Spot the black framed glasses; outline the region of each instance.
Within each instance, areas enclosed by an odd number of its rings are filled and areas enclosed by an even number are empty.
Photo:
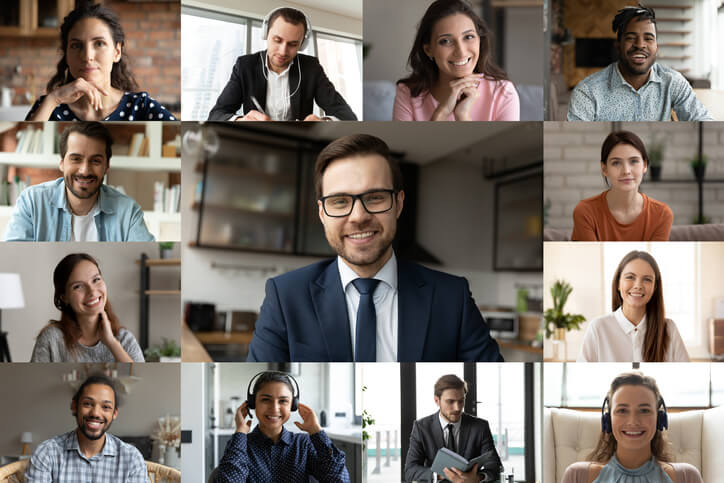
[[[389,189],[382,189],[380,190],[372,190],[356,195],[343,193],[326,196],[320,198],[325,214],[331,217],[344,217],[350,215],[353,209],[356,201],[360,200],[365,210],[372,215],[389,211],[392,207],[395,190]]]

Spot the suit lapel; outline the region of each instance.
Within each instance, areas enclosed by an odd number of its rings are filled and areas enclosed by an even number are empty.
[[[432,431],[433,439],[435,446],[438,450],[441,448],[445,447],[445,439],[439,417],[439,411],[435,415],[432,422]],[[435,453],[438,451],[436,449]],[[434,454],[433,457],[434,460]]]
[[[290,103],[293,120],[303,120],[300,115],[301,109],[301,102],[302,94],[301,96],[302,87],[299,83],[300,79],[300,74],[301,62],[300,55],[297,55],[294,60],[293,64],[291,64],[289,72],[289,87]],[[299,85],[299,89],[297,89],[298,83]],[[293,92],[295,96],[291,96]]]
[[[320,331],[319,335],[326,347],[329,361],[353,361],[353,352],[351,344],[350,329],[346,303],[336,259],[334,259],[315,281],[310,282],[310,291]]]
[[[263,109],[266,111],[266,102],[267,80],[264,74],[266,67],[263,65],[266,60],[267,51],[264,51],[262,55],[260,55],[259,66],[259,73],[261,77],[257,83],[251,88],[252,94],[257,100]],[[256,110],[256,106],[252,103],[246,111],[247,112],[251,110]],[[251,95],[249,99],[251,102]]]
[[[424,346],[430,320],[430,312],[432,303],[433,287],[432,282],[424,280],[419,271],[411,264],[398,259],[398,362],[411,362],[423,360]]]
[[[458,454],[459,454],[467,458],[466,454],[467,446],[469,435],[469,422],[466,414],[462,414],[461,426],[460,427],[459,439]]]

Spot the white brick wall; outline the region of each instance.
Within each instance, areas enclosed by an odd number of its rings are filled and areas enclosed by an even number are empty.
[[[613,127],[613,123],[586,123],[544,122],[544,202],[550,202],[546,220],[547,227],[573,229],[572,213],[578,201],[595,195],[606,189],[600,168],[600,156],[601,144]],[[674,211],[674,224],[691,224],[698,211],[698,190],[689,162],[697,155],[698,123],[617,123],[618,129],[629,130],[640,136],[648,148],[657,140],[665,143],[664,158],[662,164],[662,180],[691,180],[691,183],[651,182],[647,174],[641,189],[646,194],[666,204]],[[724,122],[709,122],[703,124],[703,138],[704,152],[709,160],[705,178],[724,180]],[[714,223],[724,223],[724,183],[704,183],[704,213]]]

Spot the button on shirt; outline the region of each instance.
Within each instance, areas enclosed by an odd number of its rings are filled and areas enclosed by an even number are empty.
[[[276,444],[262,433],[258,426],[248,434],[236,432],[227,444],[224,455],[219,465],[216,477],[216,482],[241,483],[251,482],[258,483],[308,483],[310,475],[322,483],[349,483],[350,479],[345,464],[345,454],[336,448],[324,431],[311,435],[304,433],[293,434],[284,428],[279,440]]]
[[[62,177],[55,180],[28,187],[19,196],[5,234],[5,241],[72,241],[72,214],[66,200],[65,185]],[[133,199],[110,187],[102,184],[96,205],[97,209],[94,218],[99,241],[125,242],[130,241],[155,241],[154,237],[148,231],[145,224],[143,211]]]
[[[679,120],[687,121],[713,120],[705,108],[696,97],[690,85],[680,73],[670,68],[654,63],[650,71],[649,79],[638,91],[625,81],[618,68],[618,63],[614,63],[581,81],[572,92],[567,115],[567,121],[671,121],[671,110],[675,111]]]
[[[373,295],[376,317],[376,352],[377,362],[397,362],[398,334],[398,312],[397,267],[396,258],[393,252],[391,257],[373,278],[382,281],[378,285]],[[359,277],[339,256],[337,261],[348,312],[350,327],[352,347],[355,348],[357,314],[360,298],[360,294],[351,282]]]
[[[25,474],[25,481],[29,483],[49,482],[60,483],[106,483],[115,483],[119,482],[132,483],[148,483],[149,480],[144,459],[140,452],[134,447],[107,433],[103,449],[97,454],[90,458],[86,458],[81,452],[75,430],[45,441],[39,445],[33,454]]]
[[[590,323],[585,333],[583,345],[577,359],[578,362],[641,362],[643,358],[643,348],[647,325],[646,315],[636,326],[624,316],[621,306],[614,313],[594,319]],[[689,362],[689,357],[681,337],[673,321],[667,319],[666,322],[669,335],[669,344],[666,351],[664,362]]]

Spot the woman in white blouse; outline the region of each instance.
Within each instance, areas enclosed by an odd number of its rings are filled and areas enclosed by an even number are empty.
[[[612,290],[612,307],[613,313],[596,318],[589,323],[577,361],[583,362],[689,362],[689,356],[674,322],[665,317],[661,275],[656,261],[649,253],[642,251],[632,251],[622,259],[613,277]]]

